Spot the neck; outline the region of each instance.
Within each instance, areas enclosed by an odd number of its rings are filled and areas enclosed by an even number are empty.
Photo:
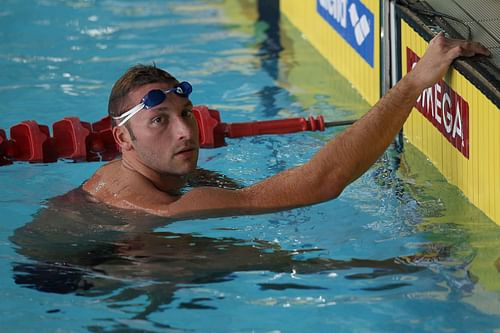
[[[178,195],[181,188],[187,184],[187,175],[178,175],[166,173],[162,173],[153,169],[145,164],[139,159],[131,153],[123,153],[121,163],[122,167],[128,170],[139,174],[155,186],[159,190],[172,195]]]

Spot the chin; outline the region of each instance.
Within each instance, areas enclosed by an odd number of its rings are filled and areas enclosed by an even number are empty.
[[[158,170],[162,170],[163,173],[167,173],[173,175],[182,176],[186,176],[193,172],[197,167],[198,155],[197,153],[188,159],[175,159],[167,164],[162,165],[165,166]]]
[[[181,167],[177,168],[175,174],[179,175],[180,176],[186,176],[196,170],[197,164],[196,162],[192,163],[188,164],[190,165],[185,165]]]

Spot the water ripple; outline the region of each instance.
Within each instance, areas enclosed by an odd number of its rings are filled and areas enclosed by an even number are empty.
[[[111,27],[107,26],[109,27],[100,28],[86,29],[81,30],[80,33],[92,37],[100,37],[113,34],[114,33],[120,29],[112,27]]]
[[[70,60],[71,59],[66,57],[44,56],[26,56],[16,55],[12,55],[10,56],[6,56],[7,60],[9,60],[16,63],[20,63],[27,64],[25,63],[43,62],[47,61],[48,62],[58,63],[65,62]]]

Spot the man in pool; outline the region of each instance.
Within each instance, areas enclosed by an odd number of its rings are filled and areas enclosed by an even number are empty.
[[[197,123],[192,113],[192,104],[188,97],[192,87],[187,82],[180,83],[169,74],[155,67],[138,65],[128,70],[115,84],[109,98],[108,112],[113,118],[113,135],[122,152],[122,159],[104,165],[83,185],[83,189],[97,200],[116,207],[139,210],[176,219],[264,213],[315,204],[338,197],[346,186],[363,174],[383,153],[403,125],[421,92],[442,78],[455,58],[462,56],[489,55],[489,51],[478,43],[447,39],[441,33],[431,41],[425,54],[415,67],[364,116],[349,128],[332,139],[304,165],[282,172],[249,187],[233,190],[215,187],[197,187],[184,194],[179,191],[186,185],[187,177],[196,169],[199,149]]]

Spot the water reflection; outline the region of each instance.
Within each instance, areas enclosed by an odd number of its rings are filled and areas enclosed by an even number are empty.
[[[425,233],[426,237],[430,244],[444,244],[450,248],[449,258],[453,258],[455,262],[441,263],[443,270],[449,269],[450,284],[469,293],[464,300],[485,313],[500,314],[500,305],[499,301],[500,287],[500,228],[483,213],[471,204],[455,186],[450,185],[434,166],[428,162],[423,154],[411,145],[405,145],[405,151],[401,156],[399,174],[404,182],[404,191],[414,199],[415,206],[422,218],[421,222],[415,226],[419,232]]]
[[[288,251],[271,242],[227,237],[214,238],[197,235],[168,232],[155,232],[153,228],[169,223],[164,219],[131,212],[124,214],[88,200],[82,190],[78,189],[51,200],[47,206],[35,215],[33,221],[16,230],[11,240],[16,246],[16,251],[28,260],[13,264],[13,278],[17,284],[43,292],[103,298],[114,309],[130,307],[123,302],[147,299],[143,306],[135,308],[133,318],[144,319],[163,306],[172,303],[176,291],[202,284],[219,283],[236,279],[235,272],[265,271],[280,273],[310,274],[335,270],[350,270],[356,268],[365,268],[362,273],[358,270],[346,274],[346,279],[373,279],[377,277],[399,274],[410,274],[424,269],[399,258],[379,260],[358,259],[346,260],[319,257],[309,254],[307,259],[298,259],[298,255],[319,250]],[[321,289],[325,287],[301,283],[296,283],[260,283],[260,290]],[[179,308],[197,309],[210,308],[205,302],[211,299],[196,299],[180,303]],[[397,284],[391,283],[374,286],[372,291],[398,288],[406,286],[407,282]]]
[[[283,49],[281,44],[279,0],[257,0],[258,19],[256,23],[256,29],[262,29],[264,37],[258,46],[258,56],[261,67],[274,81],[278,80],[279,74],[279,66],[280,54]],[[284,93],[283,88],[274,85],[272,86],[263,86],[259,93],[265,116],[268,117],[276,117],[281,108],[278,105],[276,96],[281,93]]]

